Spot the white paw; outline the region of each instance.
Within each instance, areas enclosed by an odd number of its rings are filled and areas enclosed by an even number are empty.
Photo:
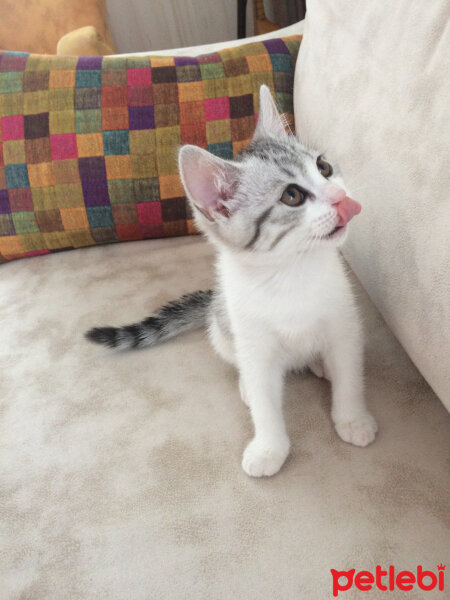
[[[289,450],[289,441],[287,438],[275,444],[266,442],[255,437],[248,445],[243,453],[242,467],[246,474],[253,477],[272,476],[278,472],[288,456]]]
[[[248,407],[249,407],[249,403],[246,397],[242,380],[241,378],[239,381],[239,386],[240,396],[243,403]]]
[[[364,447],[374,441],[377,430],[378,429],[377,424],[373,416],[368,412],[351,421],[345,422],[335,422],[335,428],[341,439],[354,445]]]

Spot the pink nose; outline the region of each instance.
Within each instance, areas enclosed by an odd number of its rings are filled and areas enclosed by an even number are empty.
[[[356,215],[360,213],[361,209],[361,205],[354,200],[348,197],[344,197],[343,199],[335,204],[337,211],[339,217],[338,226],[344,226]]]

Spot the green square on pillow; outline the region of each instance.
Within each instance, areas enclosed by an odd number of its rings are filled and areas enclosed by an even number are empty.
[[[14,71],[12,72],[6,72],[0,73],[0,93],[13,93],[22,91],[22,85],[23,73]]]
[[[13,222],[17,234],[35,233],[39,233],[39,228],[37,224],[34,212],[30,211],[23,211],[19,212],[12,213]]]
[[[116,179],[114,180],[108,180],[108,187],[109,197],[111,205],[118,204],[122,204],[135,203],[136,199],[134,191],[134,179]]]
[[[75,110],[75,129],[76,133],[91,133],[98,132],[102,130],[102,113],[101,109],[82,109],[80,110]]]
[[[219,63],[203,64],[200,65],[201,74],[203,79],[213,79],[224,78],[225,74],[224,70],[223,63]]]
[[[27,168],[27,164],[12,164],[8,165],[5,165],[5,173],[6,183],[9,189],[24,188],[29,187],[29,181]]]
[[[116,130],[112,131],[103,131],[103,139],[104,151],[105,155],[114,155],[129,154],[129,130]]]
[[[110,227],[114,227],[114,222],[110,206],[96,206],[94,207],[87,207],[86,211],[89,223],[91,228]]]

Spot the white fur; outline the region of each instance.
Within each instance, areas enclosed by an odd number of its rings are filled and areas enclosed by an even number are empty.
[[[288,455],[289,443],[282,414],[282,389],[284,376],[287,371],[304,367],[321,358],[333,384],[332,415],[336,430],[344,441],[363,447],[374,440],[376,423],[365,407],[363,393],[362,362],[363,341],[359,319],[349,284],[337,251],[333,248],[319,249],[288,264],[267,264],[256,255],[249,261],[224,248],[218,258],[218,282],[225,298],[235,347],[234,362],[239,370],[241,395],[250,408],[255,427],[255,436],[244,453],[243,468],[250,476],[275,475]],[[210,338],[216,350],[225,360],[230,361],[230,340],[219,337],[213,325]]]
[[[287,143],[304,156],[293,181],[276,166],[252,157],[234,166],[228,160],[216,169],[217,159],[210,161],[201,150],[189,146],[180,151],[180,172],[187,192],[195,211],[198,225],[217,247],[217,287],[219,302],[210,317],[209,333],[214,348],[227,361],[235,365],[239,371],[241,397],[250,408],[255,434],[243,454],[242,467],[247,474],[255,477],[270,476],[278,472],[288,455],[290,446],[282,411],[283,380],[287,371],[310,366],[320,376],[326,375],[332,383],[332,418],[337,432],[344,441],[363,447],[374,440],[377,426],[365,405],[363,390],[363,339],[359,316],[338,250],[346,234],[347,227],[333,239],[325,237],[337,224],[337,213],[332,200],[337,191],[345,189],[342,179],[336,174],[328,180],[321,175],[316,164],[317,153],[307,150],[294,138],[286,136]],[[280,123],[275,123],[273,103],[267,88],[260,91],[260,120],[254,138],[271,137],[280,139]],[[315,192],[314,201],[308,202],[301,209],[289,207],[278,201],[284,188],[293,182]],[[254,234],[254,217],[267,207],[274,207],[255,246],[249,251],[245,243]],[[285,229],[292,221],[292,229],[271,249],[281,228]],[[239,186],[231,184],[234,176]],[[193,188],[200,192],[193,198]],[[227,178],[219,180],[226,170]]]

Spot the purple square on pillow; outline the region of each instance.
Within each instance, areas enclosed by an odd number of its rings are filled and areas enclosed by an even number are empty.
[[[268,40],[262,42],[270,54],[289,54],[289,51],[284,42],[280,39],[274,39]]]
[[[9,202],[8,195],[8,191],[6,190],[0,190],[0,214],[7,214],[11,212],[10,204]]]
[[[197,65],[198,63],[198,59],[194,57],[174,57],[174,61],[176,66]]]
[[[154,110],[154,106],[129,106],[129,126],[130,130],[151,129],[155,129]]]
[[[102,62],[103,56],[80,56],[77,63],[77,69],[93,69],[97,70],[102,68]]]
[[[11,52],[12,53],[4,52],[0,59],[0,72],[23,71],[25,68],[26,63],[28,58],[28,54],[17,53]]]
[[[107,181],[97,180],[82,180],[82,187],[84,199],[86,207],[101,206],[109,206],[110,204]]]

